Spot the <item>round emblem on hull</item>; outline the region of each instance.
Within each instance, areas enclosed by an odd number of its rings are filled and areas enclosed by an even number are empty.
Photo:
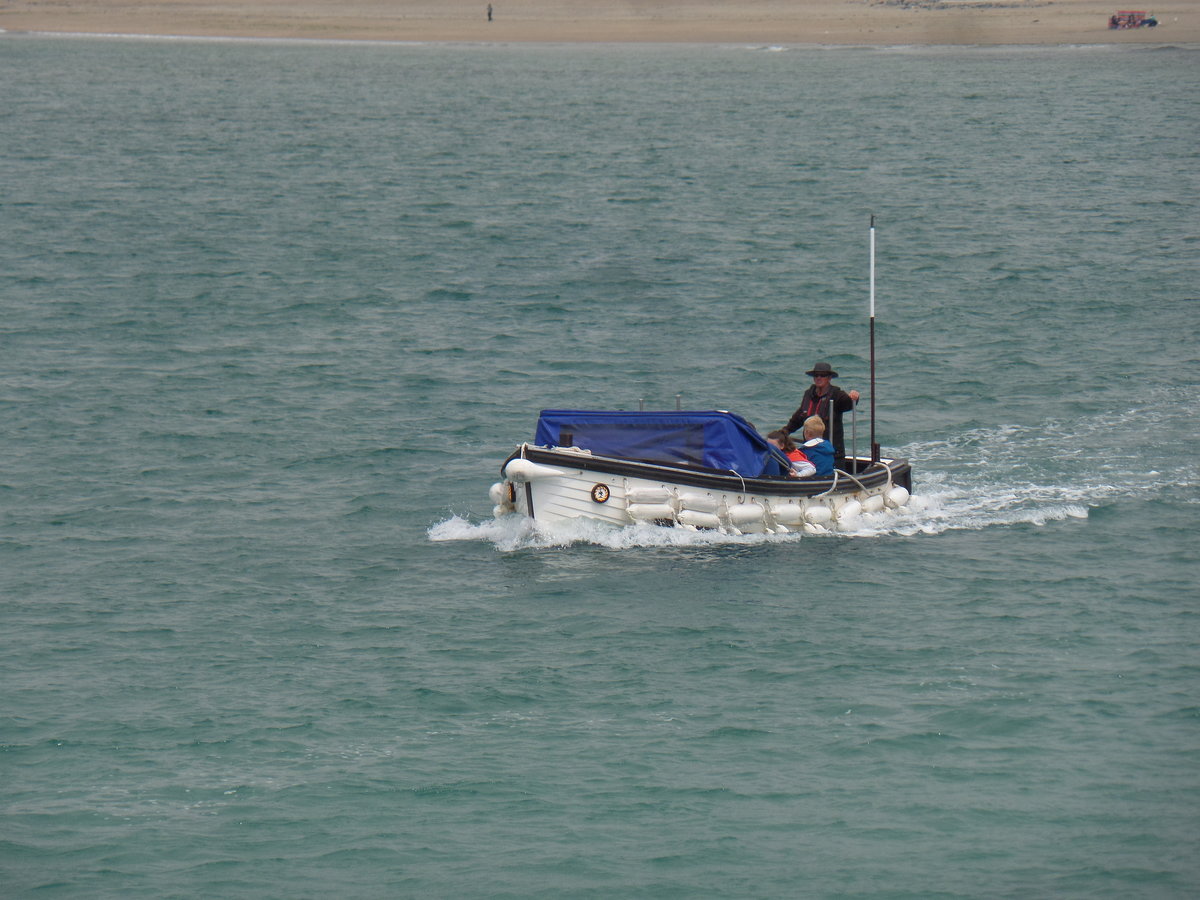
[[[594,502],[599,503],[604,503],[610,498],[610,489],[606,484],[598,483],[591,488],[591,497]]]

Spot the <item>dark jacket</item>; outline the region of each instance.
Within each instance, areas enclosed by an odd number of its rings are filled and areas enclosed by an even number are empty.
[[[802,428],[804,421],[812,415],[819,415],[825,423],[826,427],[825,437],[831,441],[839,460],[845,456],[845,449],[842,418],[842,414],[852,409],[855,403],[846,392],[833,385],[825,396],[818,399],[816,395],[816,388],[814,384],[805,391],[799,407],[793,414],[783,429],[790,434]],[[831,401],[837,414],[833,419],[831,427],[830,412]]]

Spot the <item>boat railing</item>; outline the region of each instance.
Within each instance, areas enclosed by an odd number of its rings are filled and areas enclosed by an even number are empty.
[[[813,496],[818,497],[824,497],[830,495],[836,490],[839,476],[844,476],[864,491],[868,490],[864,484],[854,475],[848,472],[834,468],[832,483],[828,490]],[[890,488],[893,483],[893,472],[890,465],[886,462],[880,461],[880,465],[887,471],[887,487]],[[856,457],[856,469],[858,461]]]
[[[741,483],[742,493],[744,496],[747,493],[745,479],[740,473],[733,469],[724,470],[730,472],[736,476]]]

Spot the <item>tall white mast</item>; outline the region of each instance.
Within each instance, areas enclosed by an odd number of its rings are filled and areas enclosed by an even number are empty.
[[[879,446],[876,440],[876,379],[875,375],[876,365],[875,338],[875,217],[872,213],[869,228],[870,242],[869,313],[870,367],[870,393],[871,397],[870,422],[870,442],[872,463],[879,463],[881,455]]]

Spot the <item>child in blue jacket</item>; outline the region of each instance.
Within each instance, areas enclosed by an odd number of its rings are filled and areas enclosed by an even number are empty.
[[[830,441],[824,438],[825,426],[823,419],[819,416],[814,415],[805,420],[803,426],[803,433],[804,441],[800,446],[803,452],[816,468],[816,477],[821,478],[832,477],[834,470],[834,457],[835,453],[833,445]]]

